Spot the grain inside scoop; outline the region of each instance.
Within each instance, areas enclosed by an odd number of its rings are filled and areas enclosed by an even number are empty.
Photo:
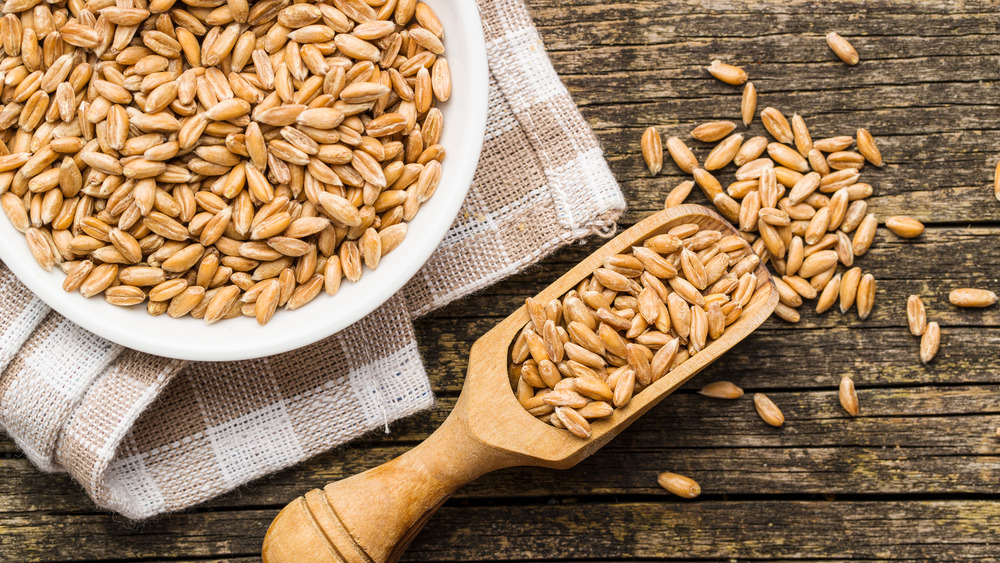
[[[615,407],[610,415],[588,421],[589,431],[585,438],[531,415],[515,393],[518,385],[510,366],[518,339],[533,320],[526,306],[522,306],[472,345],[466,382],[455,407],[443,424],[420,445],[388,463],[310,492],[288,504],[270,526],[263,544],[263,558],[266,563],[338,561],[396,561],[430,516],[458,488],[491,471],[507,467],[535,465],[559,469],[571,467],[600,448],[632,422],[752,332],[773,312],[779,296],[764,265],[755,267],[756,287],[738,318],[686,360],[645,384],[624,404]],[[650,237],[663,234],[680,225],[693,224],[734,236],[739,232],[714,212],[698,205],[680,205],[652,215],[617,236],[536,296],[537,302],[548,303],[577,289],[611,258],[628,252]]]

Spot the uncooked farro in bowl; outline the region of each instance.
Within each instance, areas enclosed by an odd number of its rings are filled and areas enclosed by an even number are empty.
[[[378,307],[409,280],[432,253],[457,214],[473,176],[484,134],[487,99],[487,60],[476,4],[459,0],[401,1],[391,11],[356,0],[336,0],[330,5],[215,0],[211,9],[178,3],[56,4],[14,10],[0,21],[1,67],[7,81],[0,117],[9,154],[0,157],[2,204],[9,221],[0,221],[0,256],[15,275],[46,303],[81,326],[128,347],[164,356],[201,360],[245,359],[291,350],[343,329]],[[74,119],[85,124],[65,135]]]

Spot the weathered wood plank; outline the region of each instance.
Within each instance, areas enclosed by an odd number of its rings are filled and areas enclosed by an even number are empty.
[[[913,31],[912,35],[949,35],[957,33],[995,34],[995,6],[987,0],[962,3],[962,10],[956,10],[953,3],[942,0],[919,2],[890,2],[884,1],[861,3],[847,1],[817,2],[810,0],[793,0],[774,5],[734,0],[714,0],[708,8],[698,0],[685,0],[664,4],[656,0],[603,1],[599,0],[573,0],[573,9],[567,11],[566,3],[559,0],[527,0],[527,4],[537,25],[543,29],[578,25],[582,22],[643,23],[651,22],[648,28],[655,29],[692,20],[698,21],[701,25],[695,29],[711,37],[742,37],[749,34],[766,34],[777,23],[805,31],[816,27],[815,22],[823,20],[837,24],[837,29],[845,30],[848,22],[851,29],[866,29],[864,35],[895,36],[894,32]],[[736,26],[731,14],[741,16]],[[656,23],[669,18],[668,24]],[[848,20],[844,14],[856,15]]]
[[[971,456],[962,448],[885,447],[765,448],[670,448],[630,449],[615,443],[571,470],[560,471],[532,468],[508,469],[481,479],[459,491],[456,499],[518,498],[525,502],[543,502],[553,498],[587,496],[599,502],[613,502],[618,496],[661,493],[655,479],[660,471],[669,470],[690,476],[700,483],[705,495],[832,495],[997,494],[997,478],[1000,474],[1000,456]],[[280,507],[303,492],[372,468],[408,450],[408,445],[358,447],[318,457],[294,469],[268,478],[205,504],[203,510],[212,511],[251,507]],[[6,478],[0,489],[4,501],[0,513],[34,512],[87,514],[97,512],[80,487],[66,476],[41,475],[24,460],[0,463]]]
[[[432,519],[406,555],[413,560],[435,560],[452,558],[489,559],[549,557],[600,558],[612,552],[620,557],[651,558],[667,557],[760,558],[856,558],[927,557],[933,559],[971,559],[996,556],[1000,509],[994,502],[957,501],[893,502],[716,502],[686,503],[671,500],[657,503],[626,503],[596,506],[592,504],[538,506],[512,511],[498,507],[443,510]],[[476,548],[486,543],[492,548],[488,555],[479,555]],[[456,521],[463,511],[468,520]],[[511,528],[521,531],[511,538]]]
[[[20,454],[20,451],[11,439],[0,429],[0,457],[5,456],[15,456]]]
[[[491,475],[460,491],[457,498],[547,498],[552,496],[656,494],[656,473],[669,468],[698,478],[707,494],[741,495],[747,492],[784,495],[958,493],[1000,494],[1000,441],[993,431],[1000,425],[999,384],[945,388],[860,389],[863,416],[852,420],[840,408],[834,391],[770,392],[787,417],[786,426],[778,431],[764,425],[756,416],[749,396],[739,401],[715,401],[684,390],[668,398],[594,456],[572,470],[559,472],[533,469],[516,469]],[[301,492],[373,467],[403,452],[433,431],[450,411],[456,399],[442,397],[433,411],[395,424],[391,436],[375,434],[271,478],[267,478],[206,505],[212,509],[280,505]],[[6,476],[0,483],[0,512],[94,512],[78,486],[65,476],[41,475],[24,459],[0,460],[0,471]]]
[[[780,37],[757,40],[631,46],[623,47],[593,46],[587,49],[552,54],[554,67],[581,98],[578,102],[583,109],[593,104],[658,102],[687,104],[714,94],[714,100],[702,99],[702,111],[710,111],[713,105],[734,98],[738,101],[741,88],[715,81],[704,68],[716,57],[746,67],[751,80],[760,87],[761,100],[787,99],[802,102],[815,100],[822,107],[834,107],[841,94],[849,96],[842,107],[870,114],[885,108],[929,108],[943,92],[937,88],[957,90],[964,84],[967,90],[958,94],[957,106],[995,107],[995,100],[987,98],[976,99],[972,94],[988,92],[989,85],[977,81],[989,81],[996,68],[995,55],[970,53],[959,56],[928,57],[921,52],[923,42],[906,45],[907,51],[888,59],[867,59],[859,65],[848,69],[830,52],[821,34],[807,39],[782,41]],[[978,120],[977,114],[956,112],[963,120],[952,125],[971,124],[974,129],[996,127]],[[878,90],[886,92],[888,99],[873,99],[862,95]],[[604,83],[622,86],[615,90],[602,90],[593,86]],[[925,92],[928,96],[906,98],[906,92]],[[811,104],[800,110],[811,113],[818,110]],[[638,72],[644,77],[641,82],[634,80]],[[904,130],[912,124],[895,124]],[[789,54],[795,57],[790,61],[784,60]],[[723,105],[718,109],[728,110],[731,106]]]
[[[115,560],[162,557],[168,554],[173,557],[252,557],[259,554],[260,545],[267,527],[277,511],[270,510],[246,510],[170,515],[139,525],[128,525],[122,520],[101,514],[75,515],[31,513],[0,516],[0,532],[4,538],[0,546],[0,559],[10,558],[27,563],[35,561],[84,561]]]
[[[654,500],[595,505],[589,502],[509,507],[501,503],[484,506],[459,506],[450,502],[433,517],[405,555],[404,560],[598,559],[611,554],[620,559],[645,558],[699,559],[710,558],[827,558],[832,554],[842,558],[878,558],[981,559],[995,556],[1000,528],[1000,505],[993,501],[941,500],[867,502],[789,501],[678,501],[663,494]],[[0,530],[6,532],[0,554],[16,554],[21,562],[156,558],[167,552],[178,558],[220,556],[251,557],[259,550],[260,540],[276,510],[236,510],[205,513],[199,512],[165,516],[141,529],[124,527],[102,515],[0,515]]]

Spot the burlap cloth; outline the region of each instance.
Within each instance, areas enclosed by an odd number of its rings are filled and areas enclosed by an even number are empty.
[[[42,471],[67,471],[98,504],[135,520],[191,506],[264,475],[289,466],[433,404],[432,391],[418,352],[411,320],[510,275],[565,244],[598,230],[609,232],[626,204],[596,141],[554,71],[521,0],[480,0],[490,62],[490,108],[484,147],[475,179],[462,211],[436,253],[405,288],[374,313],[338,334],[300,350],[256,360],[224,363],[186,363],[138,353],[99,338],[54,313],[0,266],[0,424]]]

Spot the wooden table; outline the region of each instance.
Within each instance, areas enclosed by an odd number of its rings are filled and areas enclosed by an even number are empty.
[[[703,67],[715,57],[745,65],[761,94],[760,103],[805,116],[816,138],[870,128],[888,163],[884,169],[865,168],[864,179],[876,186],[870,208],[880,217],[909,214],[929,225],[922,237],[907,242],[880,228],[873,250],[858,263],[878,278],[878,294],[872,318],[860,323],[855,313],[816,315],[806,308],[798,326],[771,319],[757,333],[599,452],[572,470],[511,469],[489,476],[460,492],[436,514],[405,556],[411,560],[644,559],[985,559],[1000,556],[1000,308],[960,311],[947,303],[948,290],[969,284],[1000,289],[1000,207],[990,188],[1000,149],[1000,36],[996,3],[979,2],[761,2],[530,0],[531,7],[554,64],[600,139],[631,206],[623,226],[659,208],[667,190],[683,178],[671,162],[660,177],[650,178],[639,156],[639,135],[648,124],[682,137],[699,121],[737,118],[740,90],[709,79]],[[38,474],[7,439],[0,437],[0,561],[256,561],[266,527],[284,502],[307,490],[386,461],[422,440],[447,415],[461,387],[469,347],[493,324],[601,243],[595,241],[563,250],[528,271],[417,323],[418,335],[439,402],[433,411],[394,425],[393,435],[364,439],[191,510],[135,525],[97,510],[67,477]],[[727,403],[693,394],[699,385],[724,377],[752,392],[765,390],[784,411],[788,423],[780,430],[763,425],[748,398]],[[942,324],[942,351],[928,368],[917,360],[917,340],[905,329],[905,300],[910,293],[922,294],[931,318]],[[696,501],[682,501],[657,488],[656,475],[667,469],[698,479],[705,493]],[[833,29],[850,38],[863,60],[853,69],[835,61],[822,36]],[[838,407],[836,388],[842,375],[851,374],[860,390],[861,416],[851,419]]]

